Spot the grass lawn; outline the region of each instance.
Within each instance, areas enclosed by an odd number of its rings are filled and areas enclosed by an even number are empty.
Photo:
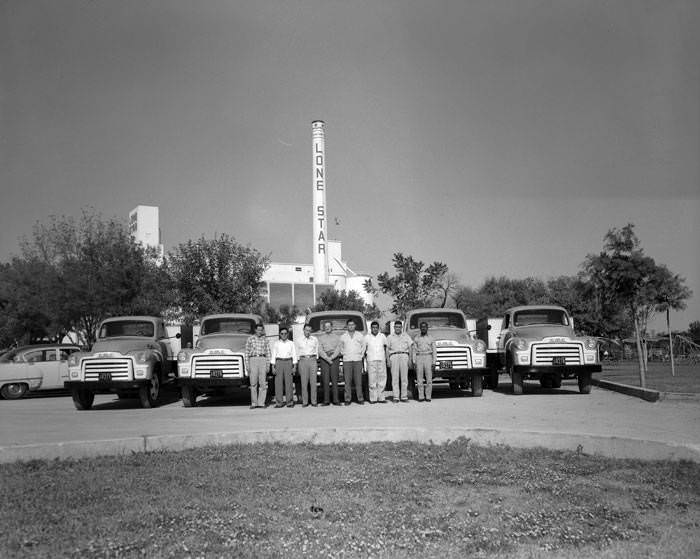
[[[606,459],[576,453],[475,446],[462,440],[439,446],[406,443],[326,446],[265,444],[209,448],[176,453],[167,452],[74,461],[35,462],[0,465],[1,557],[462,557],[582,557],[586,558],[695,557],[700,555],[700,465],[691,463],[651,462]]]
[[[650,362],[647,375],[647,388],[665,392],[690,393],[700,393],[700,365],[676,364],[675,371],[675,376],[671,376],[671,367],[669,362]],[[604,363],[602,373],[596,374],[595,378],[607,380],[635,386],[639,386],[639,367],[637,361],[625,361],[614,363]]]

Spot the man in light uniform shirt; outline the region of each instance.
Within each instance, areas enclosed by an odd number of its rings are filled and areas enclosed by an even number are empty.
[[[331,399],[331,385],[332,387],[332,401],[333,405],[340,405],[338,385],[339,375],[340,347],[340,338],[332,330],[332,323],[326,320],[323,325],[323,334],[318,336],[319,344],[319,352],[323,393],[323,406],[329,406]]]
[[[364,404],[364,399],[362,387],[363,358],[365,351],[365,345],[364,336],[355,330],[356,325],[353,319],[348,319],[347,323],[347,331],[342,334],[340,338],[340,346],[343,357],[343,368],[345,384],[345,405],[350,406],[352,398],[352,384],[355,384],[356,395],[358,404]]]
[[[369,394],[369,400],[371,404],[378,402],[385,403],[384,393],[387,377],[386,365],[387,355],[386,350],[387,340],[385,335],[379,332],[379,324],[376,320],[371,323],[371,332],[365,336],[366,353],[368,372]]]
[[[309,404],[309,389],[311,405],[317,407],[317,383],[318,349],[319,345],[317,337],[311,336],[311,326],[307,324],[303,329],[303,336],[294,342],[296,351],[298,358],[298,370],[301,380],[301,388],[302,404],[306,408]]]
[[[293,396],[293,372],[297,362],[297,356],[294,345],[288,338],[288,327],[280,327],[279,334],[280,339],[273,344],[271,352],[271,357],[272,371],[275,376],[275,388],[276,408],[284,407],[283,398],[283,387],[286,400],[287,407],[294,407]]]
[[[427,322],[420,322],[420,333],[416,335],[413,341],[413,352],[416,374],[416,381],[418,392],[418,401],[431,401],[432,391],[433,367],[437,360],[435,345],[435,341],[428,332],[428,326]]]
[[[408,402],[408,373],[410,357],[410,352],[413,341],[408,334],[402,332],[402,322],[397,320],[394,324],[394,333],[388,336],[387,343],[388,364],[391,368],[392,376],[392,385],[393,399],[394,403],[398,403],[399,399],[403,402]]]

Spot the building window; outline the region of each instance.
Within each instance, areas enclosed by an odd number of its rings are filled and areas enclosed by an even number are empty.
[[[301,272],[302,270],[302,268],[300,267],[295,267],[295,271],[297,272]]]

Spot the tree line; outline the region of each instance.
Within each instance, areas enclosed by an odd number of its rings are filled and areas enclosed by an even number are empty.
[[[212,239],[202,238],[181,243],[160,259],[155,251],[133,241],[124,222],[105,218],[91,210],[83,210],[81,218],[53,217],[34,226],[31,236],[20,242],[20,253],[0,265],[0,348],[43,336],[55,337],[75,326],[91,338],[99,322],[108,316],[147,314],[162,315],[173,322],[190,323],[202,315],[215,312],[256,312],[268,322],[291,322],[305,310],[289,306],[271,308],[261,295],[262,277],[269,264],[270,257],[224,233]],[[605,236],[601,253],[586,255],[578,274],[549,279],[489,277],[477,288],[462,285],[446,264],[439,262],[428,264],[402,253],[393,254],[392,271],[381,273],[364,287],[372,294],[384,293],[391,298],[390,312],[398,316],[415,307],[456,306],[472,317],[499,316],[509,306],[546,303],[564,305],[576,318],[578,330],[590,335],[619,339],[633,334],[643,340],[649,320],[655,313],[683,309],[691,294],[683,279],[644,254],[631,223],[621,229],[611,229]],[[356,291],[329,291],[322,294],[313,310],[347,309],[361,311],[371,318],[378,318],[382,311],[375,305],[368,306]]]

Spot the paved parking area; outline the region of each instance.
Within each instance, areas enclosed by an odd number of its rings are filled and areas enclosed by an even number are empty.
[[[464,436],[480,444],[504,444],[523,447],[539,446],[632,458],[700,460],[700,404],[696,401],[665,400],[653,403],[595,387],[590,395],[579,395],[576,382],[565,382],[560,390],[543,390],[533,383],[523,396],[512,396],[506,388],[495,391],[485,390],[482,398],[472,398],[468,392],[454,392],[442,387],[436,388],[432,402],[341,406],[249,410],[246,393],[234,399],[200,399],[197,408],[185,408],[174,393],[161,407],[148,410],[140,409],[136,400],[119,400],[112,396],[96,396],[94,410],[80,412],[75,410],[70,396],[42,396],[13,401],[0,400],[0,462],[38,458],[65,458],[164,449],[176,450],[210,444],[251,443],[263,441],[331,443],[410,440],[442,442]]]

